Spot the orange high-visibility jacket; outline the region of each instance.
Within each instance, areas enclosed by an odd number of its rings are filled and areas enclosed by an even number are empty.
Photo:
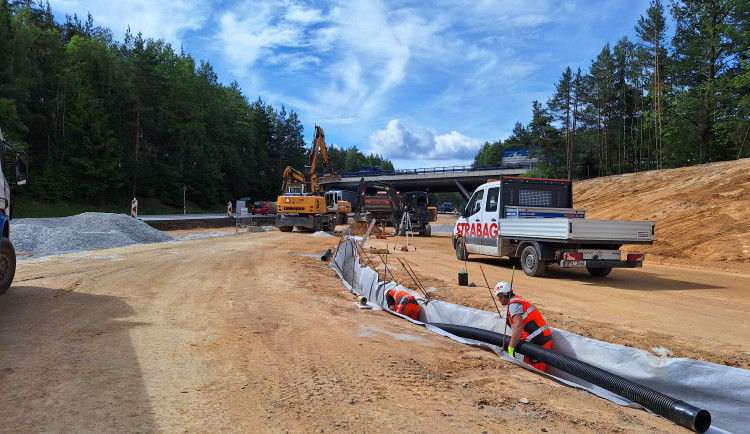
[[[551,341],[551,333],[547,325],[540,312],[530,303],[519,296],[513,296],[508,306],[513,303],[519,303],[523,306],[522,321],[522,331],[520,339],[526,342],[530,342],[542,346]],[[513,326],[513,318],[508,315],[506,320],[509,326]]]
[[[395,307],[395,312],[400,314],[404,314],[404,309],[407,304],[414,304],[418,306],[418,303],[413,295],[405,291],[388,290],[386,294],[386,298],[387,304],[390,304],[388,299],[389,295],[394,301]]]

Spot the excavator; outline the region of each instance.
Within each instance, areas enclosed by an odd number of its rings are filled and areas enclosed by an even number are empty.
[[[304,173],[288,165],[284,172],[281,195],[277,199],[277,207],[276,226],[283,232],[289,232],[296,226],[299,230],[316,231],[324,230],[331,231],[339,224],[346,224],[348,220],[348,215],[352,210],[351,203],[342,199],[340,192],[325,192],[318,180],[340,180],[341,176],[334,171],[327,149],[323,129],[316,125],[314,138],[310,149],[307,155],[307,162]],[[319,151],[323,159],[323,174],[320,178],[315,172]]]

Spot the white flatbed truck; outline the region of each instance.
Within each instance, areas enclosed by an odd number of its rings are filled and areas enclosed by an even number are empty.
[[[603,277],[609,274],[613,268],[630,268],[641,267],[645,255],[641,253],[627,253],[620,250],[622,245],[654,244],[655,236],[655,223],[651,221],[602,220],[585,218],[585,210],[572,208],[572,181],[566,180],[507,177],[485,183],[476,189],[454,226],[452,241],[458,259],[464,261],[472,254],[506,257],[520,261],[522,269],[528,276],[542,276],[548,264],[556,264],[565,268],[586,268],[593,277]]]

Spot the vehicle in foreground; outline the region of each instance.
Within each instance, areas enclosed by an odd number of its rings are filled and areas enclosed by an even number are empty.
[[[0,129],[0,166],[1,170],[0,175],[0,190],[3,195],[0,199],[0,222],[2,226],[2,232],[0,240],[0,294],[5,293],[10,287],[14,278],[16,267],[16,255],[14,247],[10,239],[10,222],[12,216],[10,188],[26,184],[28,176],[27,154],[22,151],[15,151],[11,143],[5,140]],[[8,179],[5,174],[11,172],[9,166],[15,166],[15,177]],[[15,152],[15,160],[9,158],[9,152]]]
[[[565,268],[586,268],[592,276],[603,277],[609,274],[613,268],[641,268],[645,253],[626,253],[620,250],[622,245],[653,244],[655,237],[655,223],[650,221],[599,220],[585,218],[585,211],[572,208],[572,180],[522,178],[505,176],[498,180],[491,180],[477,188],[456,222],[453,231],[452,242],[458,259],[464,261],[472,254],[506,257],[520,261],[523,271],[530,276],[541,276],[549,264],[556,264]]]

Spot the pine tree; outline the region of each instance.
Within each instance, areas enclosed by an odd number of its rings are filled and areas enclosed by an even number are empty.
[[[641,15],[635,28],[637,34],[642,41],[645,48],[650,51],[653,67],[652,89],[653,105],[653,110],[654,147],[656,159],[656,169],[661,168],[661,158],[663,146],[662,132],[663,106],[663,97],[662,92],[664,85],[662,75],[663,63],[662,59],[667,56],[664,49],[667,27],[663,7],[660,0],[652,0],[645,16]],[[650,141],[647,153],[647,168],[649,167],[651,160]]]

